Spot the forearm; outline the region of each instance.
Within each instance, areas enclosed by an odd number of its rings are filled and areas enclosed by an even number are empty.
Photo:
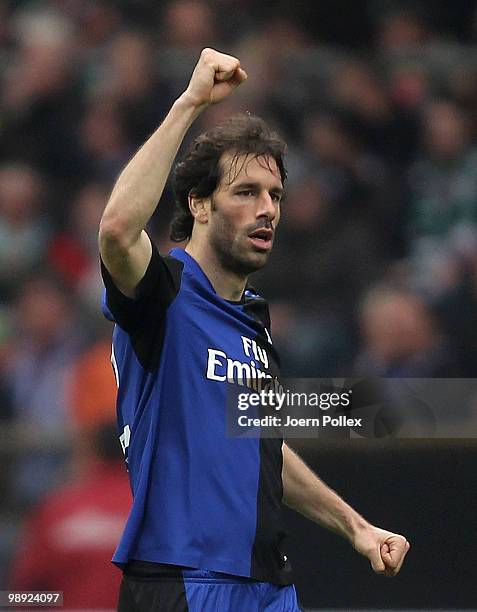
[[[186,133],[202,109],[191,103],[185,92],[174,104],[162,124],[143,145],[122,171],[115,185],[102,217],[101,227],[104,233],[113,234],[116,239],[120,241],[126,249],[138,240],[142,230],[146,226],[156,207],[161,196],[176,155]]]
[[[306,465],[285,443],[283,449],[283,467],[282,474],[284,494],[283,501],[289,506],[311,520],[333,531],[346,538],[358,552],[368,558],[374,571],[389,576],[395,576],[399,571],[410,546],[405,537],[379,528],[370,524],[312,472]]]
[[[334,491],[329,487],[317,476],[311,470],[290,447],[284,444],[283,449],[283,468],[282,475],[284,495],[283,500],[286,505],[302,514],[307,518],[339,534],[347,539],[353,544],[359,530],[365,529],[368,525],[365,519],[361,516]]]

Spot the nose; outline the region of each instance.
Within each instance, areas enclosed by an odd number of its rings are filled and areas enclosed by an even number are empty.
[[[277,206],[268,192],[269,191],[262,191],[258,199],[256,217],[266,217],[269,221],[273,221],[277,214]]]

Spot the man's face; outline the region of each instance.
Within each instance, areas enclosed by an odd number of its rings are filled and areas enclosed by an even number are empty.
[[[265,265],[273,245],[275,231],[280,217],[280,202],[283,192],[283,187],[278,166],[272,157],[235,156],[231,154],[225,154],[220,162],[223,172],[220,183],[211,197],[211,208],[208,231],[209,240],[223,268],[238,274],[247,275]]]

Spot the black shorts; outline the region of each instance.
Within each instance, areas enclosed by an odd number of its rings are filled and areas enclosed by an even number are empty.
[[[258,612],[265,609],[269,612],[300,612],[294,586],[279,586],[254,580],[206,570],[197,570],[170,565],[135,561],[128,563],[124,572],[120,590],[118,612]]]

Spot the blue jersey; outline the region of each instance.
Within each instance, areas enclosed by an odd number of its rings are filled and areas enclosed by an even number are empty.
[[[116,322],[113,334],[113,363],[118,383],[117,412],[122,445],[125,452],[133,495],[133,504],[123,535],[113,559],[120,566],[134,560],[171,564],[231,574],[279,584],[291,584],[291,568],[282,548],[284,533],[282,522],[282,439],[231,437],[226,432],[226,406],[228,381],[260,376],[277,377],[278,359],[270,340],[268,306],[264,300],[248,289],[240,302],[229,302],[218,295],[196,261],[182,249],[174,249],[164,258],[153,245],[151,261],[133,299],[127,298],[117,289],[103,264],[102,269],[106,289],[104,305],[105,315]]]

